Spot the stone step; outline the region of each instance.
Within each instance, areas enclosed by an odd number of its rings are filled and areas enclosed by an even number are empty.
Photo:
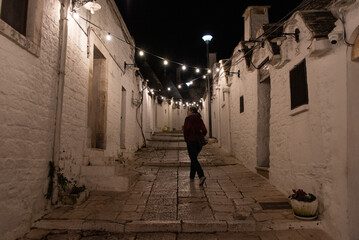
[[[174,137],[158,136],[151,136],[151,138],[149,139],[145,139],[148,141],[152,141],[169,142],[183,142],[185,141],[183,137]]]
[[[167,161],[165,162],[151,162],[143,163],[143,166],[160,167],[190,167],[190,162],[188,161],[189,162]],[[235,163],[216,162],[200,162],[202,167],[218,166],[222,166],[235,165]]]
[[[180,147],[182,146],[176,147],[170,147],[162,145],[160,146],[148,146],[148,148],[153,148],[157,150],[187,150],[187,147]]]
[[[97,177],[81,177],[81,181],[80,179],[81,184],[84,184],[89,191],[107,191],[124,192],[128,190],[130,185],[129,180],[127,176],[117,176],[99,177],[95,176]]]
[[[81,166],[81,176],[84,177],[103,177],[114,176],[115,174],[115,167],[113,166]]]
[[[122,192],[127,191],[136,178],[136,174],[128,170],[124,171],[114,166],[81,166],[81,173],[80,184],[85,186],[90,191],[109,191]]]
[[[230,232],[255,232],[274,231],[304,229],[321,229],[322,225],[320,220],[314,221],[306,221],[292,220],[255,222],[254,220],[220,221],[212,220],[208,221],[186,220],[160,221],[161,220],[149,221],[117,221],[95,220],[76,219],[72,220],[60,219],[42,219],[34,223],[33,228],[39,229],[64,230],[80,230],[84,231],[88,230],[95,231],[106,231],[116,233],[128,233],[151,232],[163,232],[186,233],[197,233]]]
[[[148,141],[147,144],[148,147],[159,148],[167,148],[165,149],[172,148],[186,148],[186,143],[184,142],[170,142],[154,141]]]
[[[151,135],[156,136],[161,136],[176,137],[183,137],[183,133],[179,133],[163,132],[156,132]]]

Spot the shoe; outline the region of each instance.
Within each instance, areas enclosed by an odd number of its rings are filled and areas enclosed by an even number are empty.
[[[200,178],[199,186],[200,185],[201,187],[204,183],[206,179],[206,177],[204,176]]]

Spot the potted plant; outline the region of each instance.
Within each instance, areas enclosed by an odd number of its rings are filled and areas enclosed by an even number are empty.
[[[318,202],[317,197],[310,193],[306,193],[303,189],[297,189],[299,190],[292,189],[293,193],[289,196],[291,204],[295,217],[299,218],[300,219],[311,220],[317,218],[318,204]]]

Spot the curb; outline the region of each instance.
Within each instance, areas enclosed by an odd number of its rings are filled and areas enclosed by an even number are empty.
[[[321,230],[321,221],[275,221],[255,222],[254,220],[234,221],[206,221],[186,220],[164,221],[133,221],[129,222],[97,220],[64,220],[55,219],[53,220],[40,220],[34,223],[33,228],[41,229],[55,230],[102,231],[106,231],[116,233],[163,232],[186,233],[202,233],[225,232],[254,232],[286,230],[311,229],[317,229]]]

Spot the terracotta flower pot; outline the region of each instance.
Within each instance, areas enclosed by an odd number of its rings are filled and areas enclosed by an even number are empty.
[[[299,201],[295,199],[291,199],[291,205],[295,215],[302,217],[313,217],[317,215],[318,205],[318,201],[316,198],[314,201],[310,202]]]

